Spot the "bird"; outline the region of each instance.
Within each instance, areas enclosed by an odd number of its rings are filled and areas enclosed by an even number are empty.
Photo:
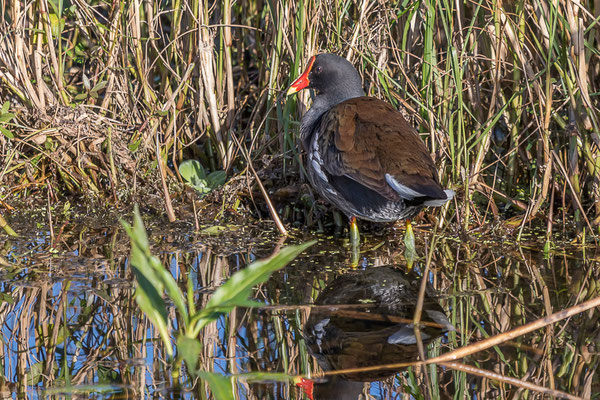
[[[314,90],[314,99],[311,107],[302,118],[300,130],[300,140],[307,155],[306,168],[309,182],[318,194],[349,217],[351,224],[351,235],[355,231],[357,236],[356,218],[376,222],[407,221],[407,234],[412,232],[410,220],[426,206],[440,207],[454,197],[454,191],[442,188],[435,165],[425,144],[418,133],[392,105],[380,99],[365,95],[360,75],[354,66],[345,58],[329,53],[322,53],[311,57],[304,72],[292,84],[287,92],[288,96],[307,88]]]

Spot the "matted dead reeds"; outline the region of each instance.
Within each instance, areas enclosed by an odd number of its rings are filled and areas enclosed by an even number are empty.
[[[459,200],[444,217],[464,225],[483,224],[492,217],[505,218],[516,228],[538,216],[548,221],[549,233],[555,221],[574,222],[580,230],[600,222],[599,146],[600,38],[598,2],[586,1],[418,1],[414,2],[340,1],[176,1],[52,2],[0,2],[0,97],[2,105],[0,144],[0,202],[9,204],[26,196],[36,196],[50,184],[58,194],[92,193],[92,197],[117,201],[144,186],[162,194],[168,207],[171,196],[181,188],[177,167],[184,159],[198,159],[208,171],[225,170],[230,177],[247,171],[247,164],[273,158],[284,172],[274,186],[297,184],[301,163],[295,135],[302,108],[293,100],[281,95],[312,54],[326,50],[346,56],[358,67],[370,95],[380,97],[409,112],[436,158],[444,183],[459,191]]]

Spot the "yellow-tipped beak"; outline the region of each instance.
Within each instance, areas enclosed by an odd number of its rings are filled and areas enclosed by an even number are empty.
[[[310,82],[308,77],[313,65],[315,61],[315,55],[309,61],[308,65],[306,69],[302,75],[296,80],[292,84],[287,92],[287,96],[294,94],[310,85]]]
[[[301,88],[299,88],[292,85],[289,89],[286,94],[286,96],[289,96],[296,93],[301,90],[303,89]],[[294,83],[296,83],[295,81]]]

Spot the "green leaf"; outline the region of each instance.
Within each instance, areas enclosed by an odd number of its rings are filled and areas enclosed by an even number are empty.
[[[27,377],[28,377],[27,381],[27,385],[32,386],[37,385],[42,379],[44,372],[44,366],[43,362],[38,362],[31,365],[30,366],[27,372]]]
[[[103,384],[118,383],[123,383],[122,377],[118,370],[102,365],[98,365],[97,373],[98,377],[98,382],[101,386]]]
[[[207,178],[208,186],[212,189],[217,188],[225,184],[227,177],[226,171],[220,170],[219,171],[215,171],[209,174]]]
[[[202,348],[202,345],[197,338],[188,338],[182,335],[178,337],[177,344],[177,348],[178,352],[186,363],[187,368],[190,373],[195,374],[197,365]]]
[[[162,290],[158,290],[156,286],[160,286],[159,281],[146,265],[133,262],[134,254],[138,251],[133,249],[132,244],[132,264],[137,281],[137,285],[135,293],[135,299],[141,309],[154,325],[160,334],[167,349],[168,356],[172,356],[173,352],[171,344],[169,324],[168,325],[166,304],[162,298]]]
[[[60,325],[58,329],[58,335],[53,339],[54,341],[54,345],[58,345],[62,344],[65,340],[65,338],[69,337],[70,333],[68,329],[63,325]],[[51,324],[53,328],[53,326],[55,325]]]
[[[49,17],[50,23],[52,36],[55,38],[59,37],[62,33],[64,29],[65,24],[65,20],[64,18],[60,18],[55,14],[50,12]]]
[[[267,280],[273,272],[282,268],[290,262],[303,251],[314,244],[315,240],[304,244],[292,246],[288,246],[280,250],[280,252],[273,256],[264,260],[256,261],[245,268],[237,272],[224,284],[216,290],[207,303],[205,307],[213,307],[237,299],[244,301],[249,297],[254,286]]]
[[[150,251],[147,235],[139,213],[139,209],[136,204],[134,211],[134,224],[132,234],[127,230],[132,242],[131,262],[137,277],[142,276],[144,280],[151,284],[154,290],[159,294],[162,302],[162,297],[163,291],[166,291],[168,296],[173,302],[183,318],[184,325],[187,325],[189,319],[184,297],[171,273],[162,264],[159,259],[153,256]]]
[[[136,301],[142,310],[155,326],[162,338],[169,356],[173,356],[166,305],[162,297],[165,287],[168,286],[171,293],[173,284],[169,282],[169,277],[174,282],[172,276],[165,269],[157,258],[151,255],[148,240],[144,226],[139,213],[139,209],[136,204],[134,212],[134,220],[133,227],[122,220],[122,224],[126,230],[131,240],[131,253],[130,260],[138,283],[136,288],[135,297]]]
[[[201,193],[208,193],[212,190],[211,189],[208,185],[207,181],[203,179],[198,179],[192,184],[193,183],[188,183],[189,185]]]
[[[157,272],[165,287],[166,292],[169,297],[173,302],[182,317],[183,327],[187,326],[189,322],[189,318],[186,305],[184,296],[172,275],[171,275],[170,271],[163,267],[161,263],[154,257],[158,263],[155,267],[159,268]]]
[[[199,161],[193,160],[187,160],[182,162],[179,166],[179,171],[181,175],[185,180],[189,182],[195,187],[198,181],[206,179],[206,173]]]
[[[56,4],[56,0],[51,0],[47,3],[51,6],[52,10],[52,13],[56,14],[60,14],[62,10],[58,7],[58,4]]]
[[[86,49],[82,42],[80,42],[76,44],[74,48],[75,50],[75,54],[78,56],[85,56],[86,54]]]
[[[74,17],[77,10],[77,6],[75,5],[71,5],[70,7],[66,8],[65,7],[64,14],[65,14],[72,17],[73,15]]]
[[[5,128],[0,126],[0,133],[1,131],[3,135],[10,139],[12,139],[14,138],[14,134],[10,131]]]
[[[4,303],[13,304],[14,304],[15,300],[14,297],[8,294],[4,293],[0,293],[0,304]]]
[[[4,114],[8,112],[10,106],[10,102],[8,100],[4,102],[0,110],[0,114]]]
[[[82,80],[84,88],[89,91],[91,88],[91,83],[88,77],[84,74],[82,74]]]
[[[245,268],[237,272],[226,282],[215,291],[207,303],[205,308],[192,317],[190,324],[192,329],[189,333],[188,337],[195,337],[203,326],[216,319],[223,313],[230,312],[235,306],[243,306],[245,307],[249,305],[248,299],[252,294],[253,287],[258,284],[267,281],[274,271],[281,269],[307,248],[313,245],[316,241],[312,241],[304,244],[292,246],[288,246],[282,249],[275,255],[267,259],[254,262]]]
[[[2,113],[0,116],[0,122],[5,123],[3,122],[8,122],[16,116],[12,113]]]
[[[91,89],[91,91],[92,93],[97,92],[103,89],[107,86],[108,82],[106,81],[102,81],[98,83]]]
[[[206,172],[201,163],[195,160],[186,160],[179,165],[179,171],[181,175],[187,183],[202,194],[208,193],[213,189],[222,186],[226,181],[227,176],[225,171],[214,171],[207,176]]]
[[[249,383],[254,382],[294,382],[297,378],[296,376],[283,373],[263,372],[249,372],[251,373],[246,373],[231,375],[235,378]]]
[[[60,381],[54,381],[55,387],[48,388],[41,392],[45,395],[44,399],[51,395],[51,398],[56,398],[52,395],[59,395],[59,398],[71,398],[70,394],[82,394],[76,398],[79,398],[85,396],[85,398],[97,398],[97,396],[92,396],[91,393],[109,393],[113,392],[118,393],[122,391],[122,385],[96,383],[87,385],[67,385],[61,386],[55,384]]]
[[[227,231],[227,227],[226,226],[218,225],[214,225],[203,229],[198,233],[209,235],[217,235],[225,231]]]
[[[218,374],[205,371],[202,371],[198,374],[201,379],[205,379],[208,383],[211,391],[213,395],[213,398],[221,400],[234,400],[233,389],[233,385],[230,377],[228,377]]]
[[[412,226],[408,225],[405,236],[404,240],[405,248],[405,253],[404,255],[407,262],[407,267],[410,271],[417,257],[416,254],[415,244],[415,240],[413,231]]]
[[[135,141],[131,143],[128,145],[128,149],[132,152],[136,152],[136,151],[139,147],[142,141],[142,138],[140,138]]]

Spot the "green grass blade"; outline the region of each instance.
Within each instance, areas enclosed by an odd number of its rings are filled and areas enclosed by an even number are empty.
[[[173,352],[171,344],[170,331],[168,322],[166,305],[163,299],[163,294],[165,290],[182,316],[186,325],[189,320],[184,298],[170,272],[166,270],[159,260],[151,254],[147,235],[137,205],[134,210],[133,227],[122,220],[122,224],[131,240],[131,253],[130,260],[138,283],[135,295],[136,301],[142,310],[152,322],[159,332],[167,349],[168,355],[172,356]]]
[[[199,372],[199,377],[207,381],[212,392],[213,398],[221,400],[234,400],[232,379],[228,377],[218,374],[205,371]]]
[[[267,280],[274,271],[281,269],[307,248],[313,245],[316,241],[312,241],[307,243],[299,245],[285,247],[277,254],[267,259],[254,262],[245,268],[237,272],[224,284],[215,291],[206,305],[205,309],[193,316],[187,336],[190,337],[196,337],[203,326],[210,322],[215,320],[222,313],[228,312],[237,306],[242,306],[246,307],[256,305],[256,303],[248,300],[251,295],[254,286]]]

